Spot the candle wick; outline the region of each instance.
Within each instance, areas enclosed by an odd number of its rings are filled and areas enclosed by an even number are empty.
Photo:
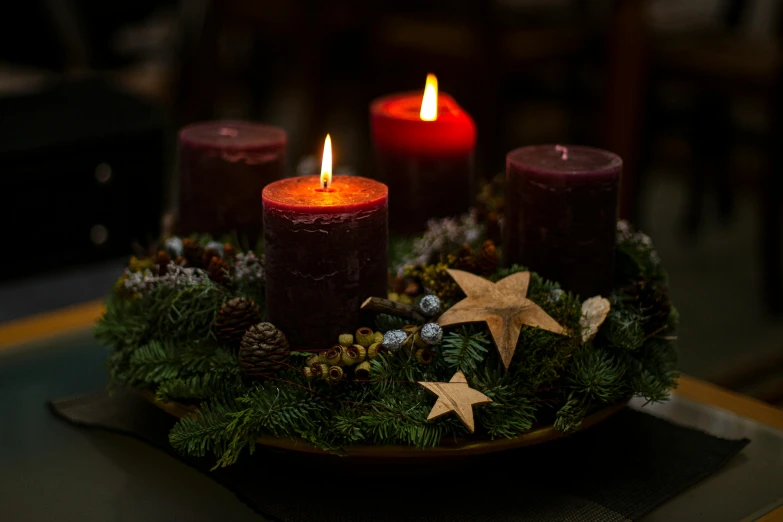
[[[555,150],[561,153],[561,159],[564,160],[568,160],[568,148],[565,146],[559,145],[555,145]]]

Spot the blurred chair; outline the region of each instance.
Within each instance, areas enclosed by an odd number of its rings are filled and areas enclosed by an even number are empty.
[[[734,187],[730,165],[731,151],[737,137],[731,117],[732,100],[737,96],[750,95],[763,98],[768,108],[769,121],[768,140],[764,140],[758,150],[766,159],[760,184],[761,220],[760,238],[765,298],[772,312],[783,312],[783,260],[781,256],[783,185],[783,164],[778,149],[783,140],[783,75],[781,23],[777,23],[774,40],[758,41],[741,36],[739,29],[758,0],[730,0],[724,4],[721,26],[659,35],[653,40],[651,57],[654,77],[682,82],[699,90],[695,108],[690,118],[690,135],[693,163],[689,171],[689,200],[685,224],[686,230],[694,234],[702,220],[704,197],[710,187],[716,190],[720,218],[727,220],[732,210]],[[783,18],[783,9],[778,6],[778,16]]]

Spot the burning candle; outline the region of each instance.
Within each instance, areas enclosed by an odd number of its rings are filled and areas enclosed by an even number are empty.
[[[618,193],[622,164],[621,158],[614,153],[585,146],[540,145],[520,148],[509,152],[506,161],[507,190],[504,250],[506,264],[522,264],[548,279],[560,282],[563,288],[586,298],[598,295],[608,296],[613,286],[616,228],[618,216]]]
[[[406,93],[390,95],[373,101],[370,108],[372,133],[376,156],[378,177],[388,185],[392,196],[390,203],[390,220],[392,231],[408,233],[424,230],[428,219],[459,214],[467,211],[471,205],[473,192],[473,161],[477,130],[472,119],[448,94],[438,94],[437,81],[434,75],[428,75],[424,93]]]
[[[181,234],[198,233],[209,233],[216,237],[235,232],[249,241],[252,247],[261,236],[263,221],[262,211],[259,202],[262,190],[268,183],[283,178],[285,168],[286,134],[282,129],[246,122],[219,121],[192,124],[181,129],[179,135],[180,187],[179,210],[179,230]]]
[[[331,141],[328,135],[324,147],[322,175],[290,178],[274,182],[263,189],[266,289],[266,306],[268,319],[284,332],[292,346],[302,349],[325,348],[336,342],[340,333],[354,332],[359,325],[361,303],[369,296],[386,296],[387,285],[388,188],[383,184],[366,178],[349,176],[331,176]]]

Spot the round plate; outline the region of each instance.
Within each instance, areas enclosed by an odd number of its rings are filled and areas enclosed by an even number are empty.
[[[377,459],[422,458],[481,455],[538,444],[558,439],[568,435],[555,429],[553,425],[537,427],[517,437],[491,440],[487,439],[473,439],[451,440],[438,446],[423,449],[409,446],[397,445],[354,445],[345,447],[341,454],[347,456]],[[281,438],[269,436],[262,436],[257,439],[257,443],[265,446],[302,453],[325,455],[333,454],[316,447],[299,438]],[[156,406],[177,418],[194,415],[197,408],[174,402],[156,402],[154,393],[142,390],[143,395]],[[627,404],[624,402],[608,406],[585,417],[580,426],[580,431],[600,423],[624,408]]]

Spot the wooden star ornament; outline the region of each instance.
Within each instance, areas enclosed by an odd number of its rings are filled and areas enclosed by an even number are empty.
[[[465,375],[459,370],[448,383],[442,382],[417,382],[422,386],[439,397],[426,420],[431,420],[452,412],[456,413],[472,434],[475,430],[475,423],[473,413],[473,405],[491,403],[491,399],[480,392],[469,387]]]
[[[564,328],[551,317],[538,305],[526,297],[530,280],[530,272],[521,272],[513,274],[495,283],[465,271],[450,269],[447,271],[465,293],[467,297],[453,306],[438,318],[438,324],[443,327],[468,323],[486,322],[506,370],[509,366],[514,354],[522,326],[536,327],[565,336]]]

